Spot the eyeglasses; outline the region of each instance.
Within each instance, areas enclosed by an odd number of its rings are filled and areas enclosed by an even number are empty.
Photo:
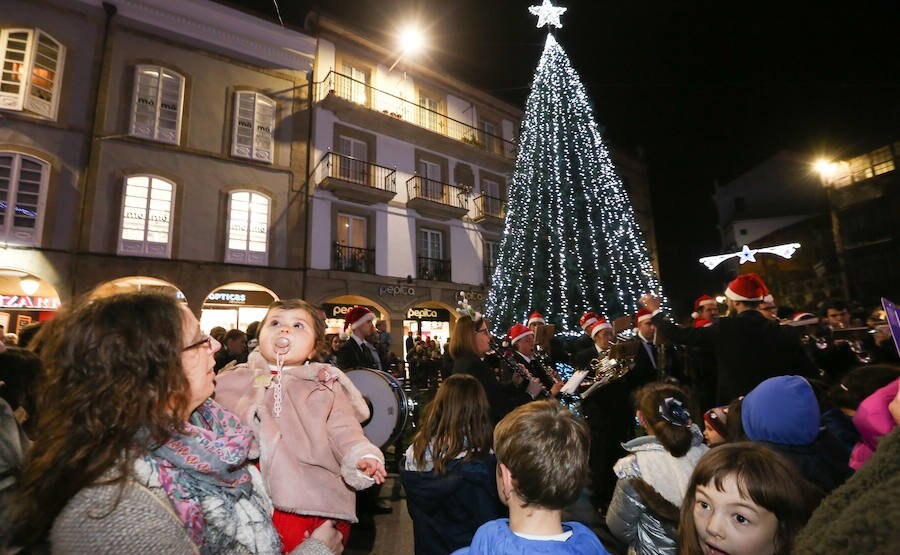
[[[489,331],[487,328],[484,328],[477,330],[476,333],[482,333],[488,335],[489,335]]]
[[[187,346],[182,349],[182,352],[191,350],[200,347],[204,345],[208,346],[212,349],[211,341],[214,339],[210,336],[204,334],[200,340]]]

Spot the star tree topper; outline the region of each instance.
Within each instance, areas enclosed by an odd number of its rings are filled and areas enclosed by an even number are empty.
[[[557,28],[561,28],[560,16],[567,10],[567,8],[561,7],[556,7],[551,4],[550,0],[543,0],[542,5],[529,7],[529,12],[534,15],[538,16],[538,21],[536,26],[539,28],[546,25],[553,26]]]

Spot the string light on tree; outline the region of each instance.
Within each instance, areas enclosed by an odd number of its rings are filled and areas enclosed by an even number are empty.
[[[573,335],[582,333],[577,320],[584,311],[592,310],[613,318],[635,311],[642,293],[662,294],[628,196],[596,124],[587,92],[564,50],[549,32],[528,99],[510,185],[506,222],[499,249],[498,260],[486,309],[487,315],[497,330],[523,320],[532,309],[542,312],[564,333]],[[561,27],[559,16],[566,8],[556,8],[547,0],[541,5],[529,8],[538,18],[538,26]]]

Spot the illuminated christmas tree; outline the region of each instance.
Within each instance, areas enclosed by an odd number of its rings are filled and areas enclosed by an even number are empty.
[[[615,169],[596,123],[586,90],[562,47],[549,33],[526,105],[526,110],[510,187],[506,220],[485,313],[496,330],[524,320],[533,309],[539,311],[564,334],[582,333],[577,321],[583,312],[591,309],[611,319],[636,311],[640,295],[649,292],[660,294],[660,287],[625,188]],[[530,9],[539,18],[538,27],[547,24],[559,27],[559,15],[565,10],[545,3]]]

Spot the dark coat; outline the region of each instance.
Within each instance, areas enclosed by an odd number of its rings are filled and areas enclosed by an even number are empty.
[[[747,393],[763,381],[771,377],[790,374],[814,377],[818,374],[815,366],[802,347],[798,333],[793,327],[779,325],[767,319],[756,310],[747,310],[735,316],[719,318],[717,325],[703,328],[680,328],[659,313],[652,320],[663,336],[671,342],[708,349],[715,353],[717,373],[716,404],[721,405],[728,404],[734,399]]]
[[[343,370],[362,367],[369,368],[380,369],[371,354],[362,346],[358,345],[356,341],[351,337],[340,348],[337,353],[337,367]]]
[[[463,462],[459,460],[452,461],[443,475],[438,475],[433,472],[418,472],[405,470],[405,463],[401,462],[400,479],[407,497],[407,508],[413,522],[415,555],[446,554],[470,544],[477,528],[486,522],[505,516],[506,510],[498,498],[496,480],[496,459],[491,454],[486,460]]]
[[[897,532],[897,516],[900,511],[900,498],[897,494],[900,489],[900,428],[895,428],[892,433],[882,438],[877,449],[869,461],[857,473],[825,499],[814,512],[807,525],[797,536],[792,553],[796,555],[879,554],[900,553],[900,536]]]
[[[769,447],[785,456],[792,462],[804,478],[819,489],[824,494],[828,494],[847,480],[852,472],[849,466],[849,459],[838,440],[827,431],[823,430],[812,444],[804,445],[786,445],[762,441],[758,442]]]
[[[532,400],[525,391],[519,390],[510,384],[501,385],[496,376],[494,369],[477,356],[473,355],[463,355],[454,359],[452,374],[468,374],[474,376],[484,387],[491,410],[491,415],[494,425],[515,408]]]

